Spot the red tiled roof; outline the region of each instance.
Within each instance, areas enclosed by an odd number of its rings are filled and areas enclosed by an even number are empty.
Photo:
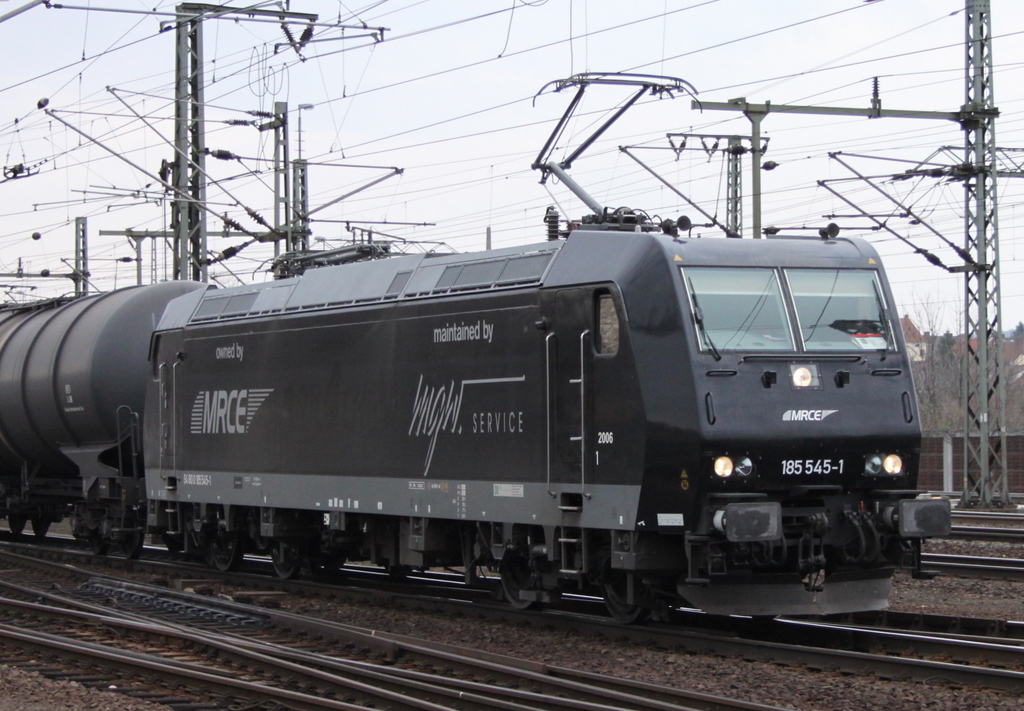
[[[924,338],[909,316],[905,316],[900,319],[901,328],[903,332],[905,341],[908,343],[921,343],[925,341]]]

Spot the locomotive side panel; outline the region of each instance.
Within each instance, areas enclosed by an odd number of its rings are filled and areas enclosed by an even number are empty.
[[[182,470],[412,479],[481,477],[538,479],[543,468],[538,446],[522,446],[543,436],[543,369],[538,353],[516,349],[516,332],[532,326],[535,310],[528,305],[501,309],[426,311],[397,318],[392,308],[355,311],[199,328],[186,332],[184,343],[185,360],[177,373],[182,406],[177,415]]]
[[[600,526],[632,527],[643,455],[643,428],[621,302],[613,285],[572,291],[577,324],[535,290],[202,325],[185,328],[180,346],[170,332],[158,335],[155,369],[168,372],[166,387],[173,389],[174,472],[150,447],[147,473],[151,498],[168,496],[159,482],[174,475],[177,500],[252,506],[503,521],[558,521],[561,492],[589,494],[585,517]],[[582,416],[580,408],[580,352],[584,363]],[[151,382],[151,401],[159,399],[160,377]]]

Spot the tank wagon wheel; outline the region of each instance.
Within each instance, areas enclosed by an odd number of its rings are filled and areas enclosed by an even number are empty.
[[[280,541],[272,541],[270,553],[275,573],[281,579],[291,579],[297,577],[301,569],[302,561],[302,545]]]
[[[121,545],[122,550],[126,558],[130,560],[138,559],[141,555],[144,545],[144,540],[145,536],[143,532],[139,531],[125,533]]]
[[[603,595],[607,611],[613,619],[622,624],[633,624],[645,620],[649,615],[649,610],[641,606],[628,603],[628,589],[629,579],[628,575],[620,571],[612,570],[609,563],[606,564],[603,586]]]
[[[25,516],[17,515],[8,515],[8,524],[11,534],[16,538],[20,537],[24,529],[27,519]]]
[[[48,518],[38,517],[33,517],[31,520],[34,538],[37,540],[43,540],[46,536],[51,523]],[[23,522],[21,526],[25,526]]]
[[[210,563],[222,572],[229,572],[237,569],[242,560],[244,553],[244,542],[242,537],[236,532],[219,531],[210,541],[207,547],[207,556]]]
[[[539,604],[534,600],[522,600],[519,592],[528,588],[532,575],[526,555],[514,548],[508,548],[502,558],[499,570],[500,574],[502,590],[506,601],[515,608],[523,610],[535,608]]]

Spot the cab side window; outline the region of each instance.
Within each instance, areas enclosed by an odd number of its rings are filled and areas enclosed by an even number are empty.
[[[606,292],[596,294],[596,317],[597,323],[595,345],[596,351],[601,354],[612,355],[618,352],[619,344],[619,317],[615,303],[611,294]]]

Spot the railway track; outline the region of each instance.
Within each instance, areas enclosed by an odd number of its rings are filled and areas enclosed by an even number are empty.
[[[294,615],[129,582],[95,578],[73,589],[63,589],[69,578],[88,573],[53,566],[60,592],[46,591],[42,564],[32,564],[24,576],[30,584],[1,583],[9,596],[0,599],[0,646],[15,646],[61,661],[56,673],[66,676],[68,659],[91,668],[86,678],[102,686],[111,680],[95,669],[111,668],[125,691],[143,694],[177,708],[230,708],[242,702],[273,703],[284,709],[357,709],[374,708],[481,711],[542,709],[548,711],[622,709],[640,711],[678,708],[767,711],[777,708],[768,706],[531,663]],[[203,696],[179,695],[136,679],[154,679],[177,688],[203,689]],[[19,565],[19,560],[6,554],[5,565]],[[131,680],[126,688],[120,680],[127,675]],[[33,599],[18,601],[10,594]]]
[[[930,616],[927,630],[898,617],[869,617],[862,619],[756,621],[679,613],[676,624],[623,627],[597,617],[564,611],[524,612],[480,600],[471,604],[447,595],[427,601],[397,594],[385,594],[389,604],[454,611],[462,615],[497,616],[524,624],[559,628],[606,638],[630,639],[640,644],[704,654],[711,654],[855,674],[871,673],[887,678],[902,678],[1015,691],[1024,690],[1024,659],[1021,626],[1001,621],[968,621]],[[333,637],[345,645],[353,645],[393,660],[421,652],[426,643],[378,633],[363,638],[364,631],[331,624],[327,633],[323,622],[279,612],[219,600],[213,605],[206,596],[184,596],[198,606],[211,606],[222,614],[253,615],[270,621],[275,629],[299,630],[306,639]],[[100,584],[103,599],[133,599],[140,595],[156,596],[163,607],[175,595],[162,588],[142,592],[144,585]],[[579,673],[534,666],[530,670],[545,676],[572,674],[577,681],[583,678]],[[493,676],[498,670],[489,668],[482,673]],[[510,682],[523,689],[526,682]],[[458,654],[455,650],[444,649],[444,654]],[[691,699],[685,704],[700,709]],[[424,663],[436,668],[437,661]],[[497,666],[513,664],[502,660]],[[922,616],[912,616],[918,624]]]

